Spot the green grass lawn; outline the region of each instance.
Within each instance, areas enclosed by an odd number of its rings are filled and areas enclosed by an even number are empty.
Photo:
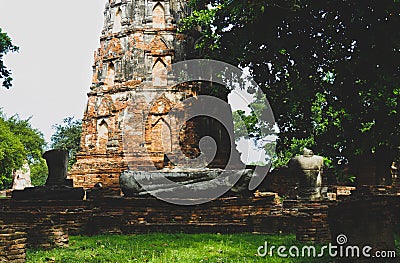
[[[147,234],[143,235],[122,236],[118,235],[109,235],[89,237],[75,236],[70,237],[70,247],[65,249],[55,249],[50,251],[34,250],[29,250],[27,254],[28,262],[61,262],[65,263],[94,262],[105,262],[109,263],[118,262],[155,262],[159,263],[182,262],[190,263],[197,262],[201,263],[212,262],[301,262],[331,262],[329,258],[321,259],[322,258],[312,259],[308,258],[296,259],[291,258],[287,259],[276,257],[263,257],[257,256],[257,248],[267,242],[272,245],[278,246],[283,245],[288,246],[297,245],[301,248],[304,244],[298,243],[293,235],[267,235],[245,234],[226,235],[212,234]]]

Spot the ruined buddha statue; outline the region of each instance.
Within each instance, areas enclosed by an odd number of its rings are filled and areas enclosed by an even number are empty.
[[[308,200],[315,201],[323,199],[322,186],[323,156],[314,155],[312,150],[305,148],[302,155],[292,158],[289,164],[289,168],[291,173],[297,178],[299,183],[298,190],[298,198]]]

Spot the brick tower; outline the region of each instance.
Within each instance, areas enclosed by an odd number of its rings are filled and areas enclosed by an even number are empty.
[[[184,35],[177,33],[177,22],[190,12],[186,5],[187,0],[169,0],[163,1],[141,0],[110,0],[106,5],[104,26],[100,40],[100,48],[95,52],[94,59],[92,85],[88,94],[88,101],[82,122],[81,150],[77,157],[77,161],[69,175],[76,187],[92,188],[99,182],[105,187],[119,189],[119,177],[121,173],[131,167],[132,161],[140,171],[142,165],[148,165],[149,156],[153,166],[161,169],[169,163],[165,153],[172,150],[171,138],[179,138],[179,146],[187,157],[199,155],[198,140],[199,136],[210,135],[210,131],[222,145],[229,145],[229,141],[223,141],[225,136],[218,123],[202,118],[186,123],[182,132],[182,127],[177,127],[177,121],[166,117],[172,108],[178,108],[183,99],[206,93],[207,88],[200,88],[195,85],[186,85],[182,87],[166,87],[168,76],[166,72],[171,63],[184,60],[189,53],[187,39]],[[124,150],[124,123],[128,120],[132,125],[129,146],[134,151],[130,153],[129,168],[127,164],[127,154]],[[218,155],[224,158],[213,162],[214,167],[223,167],[227,153],[219,149]],[[150,154],[144,159],[140,153],[145,151]],[[206,123],[214,128],[204,128]]]
[[[106,187],[118,188],[120,172],[127,168],[124,158],[121,127],[128,100],[134,100],[140,112],[153,104],[148,98],[158,99],[154,96],[147,94],[147,101],[142,95],[157,90],[157,86],[167,78],[161,73],[174,61],[185,60],[184,37],[177,33],[177,22],[188,13],[185,0],[152,1],[148,0],[111,0],[106,3],[104,15],[104,26],[100,39],[100,48],[95,52],[94,59],[92,85],[88,94],[88,101],[82,123],[81,150],[77,157],[77,162],[70,173],[76,187],[92,187],[97,183],[101,183]],[[185,96],[185,92],[170,91],[159,99],[159,105],[163,104],[165,112],[180,96]],[[158,144],[152,143],[151,138],[145,146],[154,152],[155,162],[162,166],[163,159],[162,150]],[[152,123],[154,129],[158,129],[160,125]],[[164,112],[155,112],[160,117]],[[137,138],[138,142],[144,138]]]

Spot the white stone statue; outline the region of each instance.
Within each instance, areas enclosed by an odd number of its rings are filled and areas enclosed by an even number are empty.
[[[28,162],[25,162],[23,166],[19,169],[13,172],[13,180],[12,189],[15,190],[23,190],[28,187],[33,187],[31,183],[30,170],[30,168]]]

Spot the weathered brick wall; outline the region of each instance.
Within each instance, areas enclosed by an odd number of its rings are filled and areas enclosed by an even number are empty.
[[[0,200],[0,221],[3,229],[26,233],[29,245],[35,247],[49,248],[68,246],[68,235],[123,234],[146,233],[154,232],[219,233],[255,232],[268,234],[287,233],[296,233],[297,240],[305,242],[328,242],[335,239],[338,234],[345,234],[355,242],[360,239],[369,240],[372,235],[384,235],[375,239],[383,244],[387,238],[399,222],[399,206],[397,197],[376,197],[354,202],[348,200],[319,202],[308,202],[296,200],[286,200],[281,203],[272,196],[256,198],[220,198],[206,204],[191,206],[180,206],[167,203],[150,197],[146,198],[122,198],[98,196],[94,200],[80,201],[28,201]],[[363,227],[368,230],[364,232]]]
[[[244,232],[253,232],[260,219],[270,216],[273,209],[279,207],[274,200],[263,199],[231,198],[218,199],[206,204],[193,206],[181,206],[169,204],[152,198],[145,199],[124,199],[104,200],[98,203],[99,209],[93,213],[91,226],[96,226],[91,229],[92,233],[111,232],[129,233],[164,232],[185,232],[189,233],[202,232],[219,232],[223,233]],[[283,229],[277,228],[268,230],[276,233]],[[117,228],[114,223],[118,221]]]
[[[97,196],[93,195],[94,200],[80,201],[22,201],[4,200],[0,202],[0,208],[2,207],[1,219],[28,234],[28,241],[31,246],[48,248],[56,246],[66,246],[68,242],[67,233],[71,235],[120,234],[146,233],[153,232],[173,232],[200,233],[204,232],[221,233],[253,232],[273,234],[282,233],[295,233],[298,240],[306,242],[327,242],[331,241],[330,226],[328,222],[328,209],[336,202],[307,202],[296,200],[287,200],[281,203],[272,196],[256,198],[220,198],[206,204],[191,206],[180,206],[167,203],[150,197],[146,198],[124,198]],[[331,217],[337,218],[337,215],[331,213]]]
[[[26,246],[27,242],[26,233],[18,231],[12,226],[4,223],[4,221],[0,220],[0,262],[17,263],[24,263],[26,260]]]
[[[38,211],[38,208],[34,209],[28,211],[17,211],[17,209],[10,211],[3,211],[0,218],[7,225],[11,226],[16,231],[26,233],[27,241],[29,247],[48,249],[59,247],[67,247],[69,242],[68,227],[66,227],[64,222],[61,222],[61,213],[50,213],[50,211]]]
[[[82,201],[24,201],[4,200],[0,201],[0,219],[28,233],[28,242],[35,246],[48,247],[47,244],[61,246],[67,245],[65,233],[72,235],[83,234],[121,233],[126,234],[156,232],[184,232],[191,233],[202,232],[223,233],[246,232],[275,233],[294,233],[295,227],[295,221],[291,215],[283,215],[282,206],[274,197],[254,198],[221,198],[205,204],[192,206],[180,206],[171,204],[152,198],[112,198],[108,197],[94,200]],[[34,231],[36,229],[49,229],[49,232],[42,232],[44,239],[39,239]],[[57,240],[51,244],[51,240]]]
[[[68,243],[66,233],[74,235],[84,232],[88,219],[92,213],[92,208],[87,202],[81,201],[60,201],[44,200],[18,201],[10,199],[5,200],[0,200],[0,219],[21,231],[28,233],[28,238],[29,244],[33,244],[33,246],[41,246],[39,241],[31,240],[31,238],[35,239],[35,229],[38,227],[44,230],[54,228],[54,234],[49,235],[54,240],[60,240],[60,243],[51,243],[60,246],[66,246]],[[47,243],[43,241],[44,246],[45,248]]]
[[[326,243],[331,241],[331,232],[330,227],[328,221],[328,211],[329,207],[328,203],[318,202],[310,202],[308,203],[299,203],[298,210],[297,220],[296,225],[296,239],[302,242],[309,242]]]

